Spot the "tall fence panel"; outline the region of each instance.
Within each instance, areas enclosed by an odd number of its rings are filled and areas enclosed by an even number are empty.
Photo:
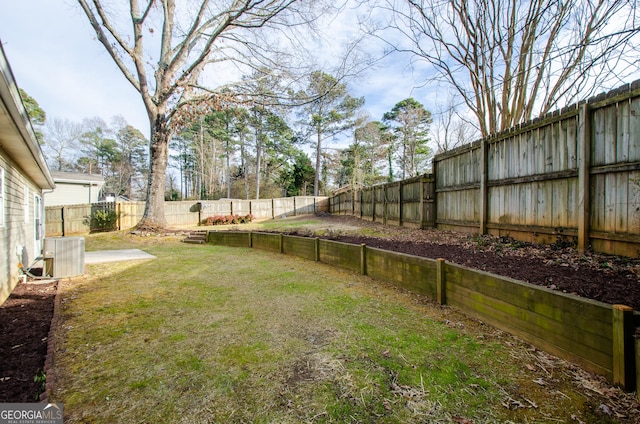
[[[145,206],[145,202],[124,202],[122,203],[117,203],[117,210],[119,213],[119,229],[125,229],[132,228],[139,222],[143,215]]]
[[[607,253],[637,256],[640,252],[640,81],[564,109],[492,137],[434,158],[438,210],[436,222],[439,228],[456,229],[471,228],[475,231],[497,235],[507,235],[524,240],[549,242],[565,236],[575,237],[580,249],[588,248]]]
[[[633,244],[640,243],[640,95],[616,101],[603,101],[601,106],[592,112],[592,130],[594,141],[591,146],[591,204],[590,235],[592,244],[596,249],[613,253],[640,252],[640,248],[633,249]]]
[[[434,159],[432,168],[434,172],[435,180],[436,204],[436,224],[441,228],[448,229],[449,225],[453,225],[459,230],[463,230],[469,227],[476,227],[479,220],[479,211],[476,200],[479,196],[480,186],[480,143],[473,143],[448,152]]]
[[[68,205],[57,207],[45,207],[45,226],[46,236],[64,236],[82,233],[90,233],[91,204],[84,205]]]

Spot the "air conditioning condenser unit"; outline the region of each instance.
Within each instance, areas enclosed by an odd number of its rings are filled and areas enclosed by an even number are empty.
[[[45,265],[45,274],[54,278],[64,278],[78,276],[84,274],[85,266],[85,241],[84,237],[53,237],[44,239],[44,252],[43,256]]]

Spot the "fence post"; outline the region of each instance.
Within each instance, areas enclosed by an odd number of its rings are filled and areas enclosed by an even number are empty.
[[[578,226],[578,250],[581,254],[589,247],[590,217],[590,182],[591,142],[590,113],[588,104],[584,103],[580,109],[578,117],[578,135],[577,139],[578,145]]]
[[[352,208],[351,215],[354,216],[355,216],[356,207],[355,209],[356,201],[356,192],[355,190],[351,192],[352,196]]]
[[[486,226],[487,222],[487,213],[488,209],[487,205],[488,201],[488,187],[487,183],[488,173],[488,141],[486,137],[481,140],[480,165],[480,169],[479,212],[479,234],[486,234],[487,230]]]
[[[399,181],[398,186],[398,214],[399,226],[403,226],[403,181]]]
[[[320,261],[320,240],[317,236],[315,239],[314,247],[315,251],[315,261],[318,262]]]
[[[372,222],[375,222],[376,220],[376,190],[378,190],[374,187],[372,187],[371,190],[372,202]]]
[[[119,232],[122,228],[121,227],[121,203],[116,203],[117,222],[117,228]],[[200,224],[200,218],[198,224],[199,226]],[[200,215],[200,210],[199,212],[199,217]]]
[[[630,306],[615,304],[613,308],[613,384],[619,386],[628,391],[634,390],[635,382],[635,378],[636,372],[635,368],[634,335],[633,310]]]
[[[280,233],[279,242],[280,253],[284,253],[284,244],[283,242],[284,238],[284,234],[282,233]]]
[[[66,209],[63,205],[61,208],[61,219],[62,235],[63,237],[66,235],[65,222],[65,209]]]
[[[251,231],[248,232],[249,244],[249,248],[252,248],[253,246],[252,240],[252,236],[253,232]]]
[[[640,400],[640,338],[636,338],[635,341],[635,355],[636,377],[636,389],[637,399]]]
[[[386,183],[383,187],[382,193],[383,197],[383,225],[387,225],[387,218],[388,214],[387,207],[387,192],[388,186]]]
[[[363,275],[367,275],[366,253],[366,244],[361,244],[361,248],[360,255],[361,256],[360,260],[361,264],[361,274]]]
[[[436,262],[436,274],[437,300],[438,304],[442,305],[446,304],[446,295],[445,268],[444,270],[445,264],[445,259],[439,257]]]

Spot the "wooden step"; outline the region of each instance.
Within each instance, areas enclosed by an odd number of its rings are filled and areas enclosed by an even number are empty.
[[[183,243],[194,244],[205,244],[206,242],[205,240],[193,239],[187,239],[189,238],[182,240]]]
[[[206,231],[194,231],[189,234],[186,239],[182,240],[184,243],[197,244],[202,244],[206,243],[207,233]]]

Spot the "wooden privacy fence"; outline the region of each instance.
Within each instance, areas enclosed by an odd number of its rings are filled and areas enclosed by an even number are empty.
[[[419,228],[435,227],[435,189],[433,175],[424,175],[411,179],[379,185],[356,191],[344,192],[329,198],[329,209],[331,213],[354,215],[364,219],[381,223]]]
[[[269,233],[245,232],[208,231],[207,238],[208,243],[236,247],[249,247],[288,254],[325,263],[389,282],[408,290],[424,295],[437,302],[458,308],[469,315],[513,334],[545,351],[579,364],[584,368],[606,376],[611,382],[628,390],[635,390],[636,359],[634,331],[640,317],[629,306],[611,305],[555,291],[542,287],[439,260],[434,260],[370,247],[314,238]]]
[[[328,201],[326,197],[298,196],[285,198],[250,200],[214,200],[165,202],[165,216],[168,226],[196,226],[202,220],[210,216],[223,215],[252,215],[256,220],[272,219],[284,216],[292,216],[322,212],[328,212]],[[111,209],[116,211],[118,217],[116,227],[120,230],[133,228],[143,216],[145,202],[128,202],[108,203],[102,202],[95,204],[59,206],[46,207],[46,236],[64,236],[74,234],[87,233],[91,231],[91,218],[96,210]]]
[[[612,91],[549,114],[528,124],[519,126],[494,136],[435,157],[433,163],[436,182],[438,227],[456,229],[467,227],[482,233],[551,240],[561,235],[576,237],[579,249],[583,250],[591,245],[596,251],[637,257],[640,248],[640,80]]]
[[[637,257],[640,253],[640,80],[616,89],[481,140],[435,156],[431,165],[435,189],[422,185],[422,197],[435,207],[426,221],[440,228],[512,237],[525,241],[554,242],[560,237],[574,238],[580,251],[592,247],[595,251]],[[383,221],[385,216],[390,223],[397,220],[394,210],[380,205],[394,203],[397,195],[390,195],[390,185],[368,188],[364,192],[344,193],[331,198],[331,212],[352,214]],[[403,199],[399,199],[400,210],[404,211]],[[411,179],[401,185],[414,184]],[[418,195],[411,194],[412,203]],[[380,195],[381,190],[386,190],[386,195]],[[373,191],[375,195],[364,194]]]

